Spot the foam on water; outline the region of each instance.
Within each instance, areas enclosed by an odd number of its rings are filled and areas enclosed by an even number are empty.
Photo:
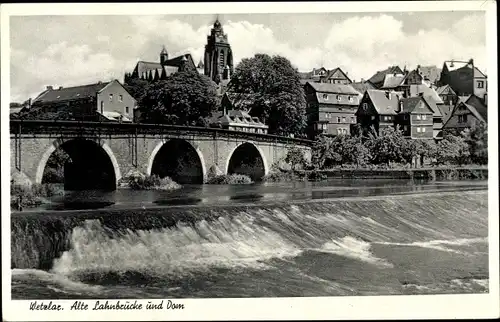
[[[209,223],[203,220],[191,226],[180,223],[177,227],[135,232],[128,231],[109,236],[97,220],[88,220],[83,227],[76,227],[73,231],[71,242],[72,248],[55,261],[52,271],[58,274],[67,275],[74,273],[89,271],[106,272],[122,272],[131,271],[147,273],[151,275],[166,275],[170,274],[181,275],[192,270],[205,270],[214,266],[221,267],[228,267],[247,266],[263,268],[264,264],[259,261],[275,257],[296,256],[302,251],[286,241],[277,234],[264,227],[252,224],[252,217],[239,215],[231,219],[221,217]]]
[[[386,242],[376,242],[379,244],[387,245],[408,246],[412,246],[425,248],[437,250],[445,252],[455,253],[460,254],[464,254],[464,252],[449,248],[442,245],[459,246],[471,245],[479,243],[488,243],[488,238],[484,237],[477,238],[463,238],[451,240],[439,240],[421,241],[408,243]]]
[[[392,264],[382,259],[376,257],[370,252],[371,244],[348,236],[338,240],[333,240],[324,244],[320,250],[325,252],[329,252],[335,254],[362,261],[367,263],[372,264],[383,267],[393,267]]]

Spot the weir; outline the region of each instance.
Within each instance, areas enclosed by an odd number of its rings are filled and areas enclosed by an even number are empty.
[[[243,206],[154,208],[129,210],[117,209],[80,211],[72,214],[53,212],[12,214],[11,221],[12,268],[32,268],[62,272],[66,274],[96,269],[108,272],[144,270],[163,270],[174,269],[195,263],[208,265],[214,261],[227,261],[290,255],[309,249],[320,249],[326,245],[333,251],[347,253],[364,252],[365,243],[408,243],[439,239],[475,238],[487,235],[487,191],[463,192],[379,197],[366,200],[359,198],[285,204]]]

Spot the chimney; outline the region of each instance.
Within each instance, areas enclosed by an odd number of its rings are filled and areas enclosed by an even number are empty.
[[[53,90],[53,86],[46,86],[46,89],[49,90]]]

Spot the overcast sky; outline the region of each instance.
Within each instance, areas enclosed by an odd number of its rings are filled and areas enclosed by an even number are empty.
[[[235,63],[256,53],[280,54],[286,57],[302,72],[322,65],[329,69],[340,67],[354,80],[367,79],[375,72],[396,64],[413,68],[418,64],[442,66],[444,60],[474,58],[477,66],[486,72],[485,16],[483,12],[461,12],[374,13],[274,14],[229,14],[219,15],[232,47]],[[124,72],[132,70],[138,60],[159,61],[159,52],[164,44],[171,56],[190,52],[197,63],[202,56],[207,37],[216,15],[114,16],[31,16],[10,18],[11,54],[11,101],[23,101],[29,97],[34,97],[48,85],[61,86],[77,85],[115,78],[122,81]]]

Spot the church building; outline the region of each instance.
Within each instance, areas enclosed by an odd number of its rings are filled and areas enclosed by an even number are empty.
[[[125,83],[130,79],[140,79],[152,81],[165,79],[174,73],[184,70],[192,70],[207,76],[219,86],[224,86],[228,83],[233,71],[233,57],[227,34],[225,34],[220,21],[216,18],[210,33],[207,37],[207,42],[203,61],[201,60],[196,66],[190,53],[187,53],[176,57],[170,58],[167,50],[164,46],[159,55],[159,62],[138,61],[132,73],[125,74]]]

